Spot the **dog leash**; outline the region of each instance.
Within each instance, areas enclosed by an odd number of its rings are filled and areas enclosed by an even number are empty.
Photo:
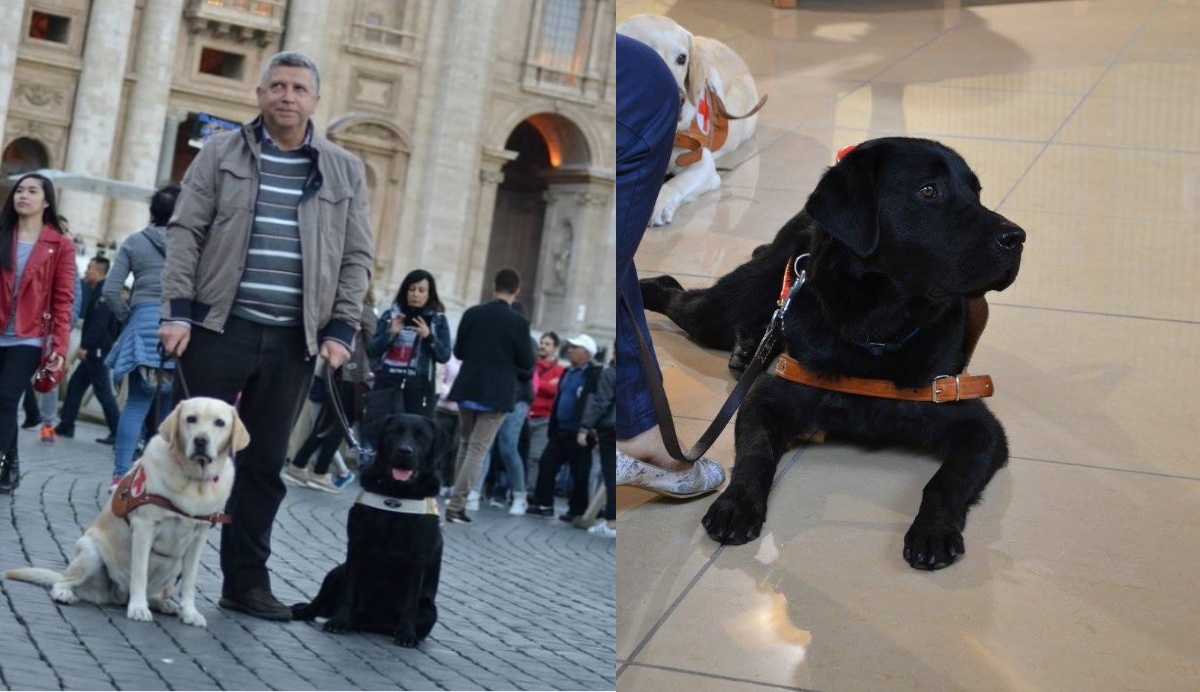
[[[349,447],[357,454],[361,455],[364,451],[354,433],[344,410],[341,399],[341,390],[335,378],[335,370],[326,364],[324,370],[324,374],[326,385],[326,395],[332,405]]]
[[[656,412],[664,445],[669,455],[680,461],[695,462],[711,447],[740,405],[747,391],[769,363],[780,352],[782,343],[780,338],[784,319],[793,299],[808,277],[804,268],[809,256],[806,252],[789,264],[783,282],[777,308],[766,332],[757,347],[754,356],[716,417],[691,449],[684,451],[680,445],[660,373],[650,365],[653,361],[649,346],[640,329],[633,329],[638,342],[640,362]],[[620,303],[632,322],[636,322],[633,311],[626,298],[622,295]]]

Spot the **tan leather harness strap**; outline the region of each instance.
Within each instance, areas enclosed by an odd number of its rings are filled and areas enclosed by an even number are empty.
[[[776,361],[774,374],[789,381],[831,391],[880,398],[921,402],[948,403],[991,396],[995,392],[990,376],[954,375],[940,375],[929,385],[922,388],[899,388],[888,380],[835,376],[829,377],[818,375],[807,370],[798,362],[786,354],[781,354]]]
[[[111,505],[114,515],[124,519],[134,509],[146,504],[152,504],[192,519],[222,524],[231,523],[231,516],[225,513],[217,512],[206,515],[194,515],[188,514],[178,508],[165,497],[149,494],[144,491],[145,470],[139,465],[133,472],[125,475],[112,495]]]
[[[701,99],[701,104],[697,104],[698,112],[707,107],[703,104],[706,99],[712,99],[711,113],[707,114],[710,121],[706,132],[699,122],[698,118],[693,119],[686,132],[676,132],[674,146],[689,150],[675,159],[678,166],[685,167],[701,160],[702,149],[713,151],[719,150],[727,140],[729,126],[728,121],[747,118],[758,112],[766,102],[767,96],[763,95],[758,102],[749,112],[739,115],[733,115],[727,112],[722,98],[706,83]]]

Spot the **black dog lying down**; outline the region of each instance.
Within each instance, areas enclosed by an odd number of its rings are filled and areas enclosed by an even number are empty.
[[[384,419],[373,435],[376,454],[374,462],[361,474],[364,491],[350,511],[347,528],[348,540],[347,559],[328,573],[314,601],[291,606],[294,620],[311,620],[317,617],[330,618],[323,627],[326,632],[369,631],[393,635],[396,645],[413,648],[426,638],[437,620],[436,598],[443,548],[436,499],[441,484],[436,469],[436,458],[449,439],[429,418],[401,413]]]
[[[701,522],[713,540],[737,545],[757,538],[766,518],[767,498],[778,461],[793,438],[815,430],[873,445],[892,443],[917,445],[937,455],[943,463],[924,490],[922,504],[904,540],[904,557],[913,568],[936,569],[949,565],[965,550],[962,537],[967,511],[1009,455],[1003,427],[979,399],[956,401],[954,376],[965,370],[967,300],[1009,286],[1017,275],[1026,232],[980,204],[978,178],[956,152],[934,141],[889,137],[862,143],[824,174],[802,212],[787,223],[771,244],[756,249],[751,259],[707,289],[684,291],[671,276],[641,281],[646,309],[665,313],[703,346],[734,349],[730,368],[743,369],[767,327],[777,301],[788,258],[809,252],[806,283],[799,289],[784,320],[785,351],[822,384],[837,378],[871,378],[899,388],[934,387],[948,403],[905,401],[838,392],[764,372],[746,394],[735,428],[736,459],[729,486],[714,502]]]

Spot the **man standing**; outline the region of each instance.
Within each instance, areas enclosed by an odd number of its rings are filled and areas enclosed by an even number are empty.
[[[273,596],[267,566],[272,526],[286,487],[281,477],[289,436],[311,382],[316,354],[336,369],[349,360],[369,280],[373,254],[363,163],[316,132],[310,119],[319,100],[320,78],[316,64],[305,54],[284,51],[269,58],[256,91],[261,116],[238,130],[212,136],[186,172],[175,212],[168,226],[160,338],[167,352],[177,356],[189,396],[211,396],[232,403],[240,396],[239,413],[250,435],[250,445],[238,455],[238,471],[227,509],[233,520],[221,530],[221,563],[224,580],[219,606],[270,620],[290,620],[290,610]],[[183,386],[174,387],[176,402],[184,396]]]
[[[588,486],[592,460],[592,448],[596,440],[585,433],[589,432],[580,425],[588,401],[596,391],[603,367],[592,360],[597,350],[594,340],[585,333],[568,340],[567,355],[570,367],[563,373],[550,417],[548,443],[539,460],[538,478],[534,496],[526,513],[551,517],[554,512],[554,482],[559,470],[564,463],[569,465],[572,482],[567,513],[558,516],[561,521],[572,522],[584,514],[589,503]]]
[[[102,408],[110,435],[95,441],[110,445],[114,444],[116,428],[120,413],[113,389],[111,371],[104,362],[121,328],[112,310],[102,295],[102,288],[110,266],[110,260],[99,255],[90,261],[84,275],[84,293],[82,305],[83,318],[81,339],[76,355],[79,364],[69,379],[60,421],[54,431],[57,435],[68,438],[74,437],[75,425],[84,394],[90,386]]]
[[[471,520],[465,511],[468,495],[480,472],[484,455],[490,448],[506,414],[513,410],[518,379],[525,381],[532,377],[534,357],[527,320],[510,307],[520,291],[520,277],[515,269],[505,268],[498,271],[493,282],[494,300],[470,308],[462,316],[454,343],[454,355],[463,362],[447,398],[458,403],[460,438],[453,491],[447,503],[446,522],[468,524]]]
[[[553,404],[564,368],[558,361],[560,338],[554,331],[544,332],[538,342],[538,359],[535,366],[536,389],[533,402],[528,413],[530,438],[526,468],[526,487],[535,489],[537,480],[538,462],[546,446],[548,439],[548,427]]]

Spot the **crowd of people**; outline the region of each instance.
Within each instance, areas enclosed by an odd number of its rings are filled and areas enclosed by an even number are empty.
[[[72,436],[88,388],[102,407],[108,434],[96,442],[113,445],[112,490],[131,468],[140,447],[179,400],[199,395],[235,403],[251,443],[238,453],[236,479],[225,511],[238,519],[221,529],[220,556],[223,581],[219,606],[270,620],[291,620],[291,610],[273,595],[269,570],[272,526],[288,485],[336,493],[349,484],[374,455],[368,430],[373,419],[397,413],[427,416],[453,432],[454,448],[444,461],[445,523],[469,524],[482,496],[507,507],[512,515],[553,516],[555,494],[568,495],[567,510],[558,519],[614,538],[615,403],[613,362],[602,366],[597,343],[585,333],[563,340],[550,331],[535,339],[520,300],[521,276],[509,267],[492,276],[492,299],[466,309],[452,333],[433,273],[418,268],[405,276],[390,305],[377,310],[370,287],[373,252],[363,163],[316,131],[310,119],[321,96],[318,66],[302,53],[282,52],[269,58],[256,91],[260,115],[239,129],[210,137],[179,184],[159,188],[149,202],[149,226],[125,238],[113,259],[98,253],[79,277],[75,249],[49,179],[34,172],[17,179],[0,212],[0,333],[0,493],[12,493],[20,483],[17,412],[24,396],[27,427],[41,426],[40,441]],[[587,525],[594,464],[608,490],[603,517]],[[81,335],[60,412],[55,383],[70,370],[71,330],[78,325]],[[344,458],[340,450],[355,425],[363,445]],[[292,433],[306,400],[311,400],[310,428]],[[113,381],[124,382],[125,404],[119,406]]]

